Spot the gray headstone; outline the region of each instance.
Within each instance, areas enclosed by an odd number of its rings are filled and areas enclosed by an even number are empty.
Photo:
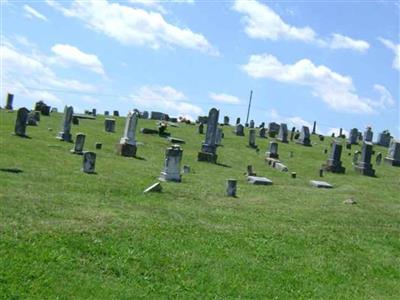
[[[204,161],[216,163],[217,157],[216,153],[217,145],[216,143],[218,127],[219,112],[216,108],[212,108],[209,112],[208,118],[206,135],[204,143],[202,145],[201,150],[198,155],[198,161]]]
[[[313,122],[312,134],[316,134],[316,121]]]
[[[233,179],[228,179],[227,182],[226,195],[229,197],[236,197],[237,184],[237,180]]]
[[[202,123],[200,123],[198,127],[198,132],[199,134],[203,134],[204,132],[204,124]]]
[[[250,127],[249,132],[249,147],[253,148],[257,148],[256,141],[256,131],[255,129]]]
[[[261,127],[259,131],[259,137],[261,138],[265,138],[266,136],[266,129],[263,127]]]
[[[74,147],[71,151],[74,154],[83,154],[83,152],[85,140],[86,135],[82,133],[77,133],[76,136]]]
[[[64,111],[62,126],[61,130],[58,135],[58,139],[62,140],[63,141],[72,142],[71,127],[72,120],[73,116],[73,107],[71,106],[65,106]]]
[[[109,111],[104,111],[104,116],[109,116]]]
[[[83,166],[82,171],[86,173],[95,173],[96,154],[97,153],[91,152],[84,152],[83,157]]]
[[[391,141],[391,137],[390,132],[385,130],[386,131],[384,131],[378,135],[378,137],[377,144],[382,146],[385,147],[389,147],[390,141]]]
[[[278,134],[280,129],[280,125],[274,122],[272,122],[268,124],[268,133],[269,137],[274,137]]]
[[[238,136],[244,136],[244,126],[241,124],[237,124],[235,130],[235,134]]]
[[[364,133],[364,141],[371,142],[372,142],[373,138],[373,133],[371,127],[367,127]]]
[[[332,142],[332,147],[331,152],[329,158],[326,163],[325,168],[325,170],[335,173],[345,173],[345,169],[342,165],[341,158],[342,149],[342,145],[340,144],[336,141]]]
[[[393,138],[390,143],[387,156],[385,158],[385,162],[393,166],[400,166],[400,141]]]
[[[186,174],[190,173],[191,171],[191,170],[190,166],[186,165],[184,165],[183,168],[183,173]]]
[[[224,116],[224,125],[229,125],[229,117],[228,116]]]
[[[136,129],[139,116],[137,112],[130,111],[127,116],[123,135],[121,139],[120,140],[120,144],[125,144],[136,145]]]
[[[165,181],[169,181],[180,182],[181,180],[180,167],[180,162],[181,164],[183,150],[181,149],[179,145],[172,145],[172,146],[166,149],[165,156],[164,168],[161,174],[159,179]]]
[[[106,133],[107,132],[113,132],[111,133],[115,132],[115,123],[116,123],[115,119],[107,118],[106,117],[104,124]]]
[[[375,171],[372,167],[371,160],[373,148],[373,144],[370,142],[363,142],[361,154],[361,158],[357,165],[353,166],[355,170],[363,175],[372,177],[375,176]]]
[[[278,143],[274,141],[271,141],[269,144],[269,148],[267,152],[266,153],[266,157],[269,158],[273,158],[277,159],[279,158],[278,149]]]
[[[7,95],[5,109],[9,110],[13,110],[13,105],[14,95],[9,93]]]
[[[17,117],[16,119],[14,132],[16,136],[26,137],[26,129],[29,111],[27,108],[23,107],[23,108],[18,109],[17,113]]]
[[[255,127],[255,123],[254,120],[251,120],[249,126],[250,128],[254,128]]]
[[[376,156],[375,161],[377,165],[380,165],[382,161],[382,154],[380,151]]]
[[[278,140],[284,143],[288,143],[288,133],[287,124],[281,122],[279,132],[277,140]]]
[[[348,143],[352,145],[358,144],[358,129],[356,128],[352,128],[354,129],[351,129],[348,140]]]
[[[97,115],[97,111],[94,107],[92,110],[92,115],[95,116]]]
[[[305,146],[311,146],[311,143],[309,129],[307,126],[302,126],[302,131],[301,129],[300,135],[296,143],[301,144]]]
[[[287,172],[288,171],[288,167],[282,163],[280,162],[276,162],[272,164],[272,167],[278,170],[283,172]]]
[[[265,177],[248,176],[248,183],[256,185],[270,185],[274,183],[269,179]]]
[[[37,121],[38,123],[35,113],[35,111],[32,111],[28,113],[27,124],[29,126],[37,126]]]

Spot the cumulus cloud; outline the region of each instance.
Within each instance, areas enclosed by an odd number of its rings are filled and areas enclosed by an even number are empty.
[[[393,68],[399,70],[400,72],[400,44],[396,44],[391,41],[387,39],[381,38],[379,38],[380,42],[384,45],[389,49],[393,51],[395,57],[392,65]]]
[[[92,54],[86,53],[82,51],[76,47],[66,44],[56,44],[51,48],[52,52],[56,55],[53,59],[53,61],[63,64],[75,66],[75,65],[83,67],[88,69],[96,73],[102,75],[106,75],[102,63],[96,55]]]
[[[300,130],[302,126],[306,126],[310,128],[311,129],[312,128],[312,124],[301,117],[299,116],[282,116],[278,111],[274,109],[271,109],[267,111],[266,115],[269,120],[274,122],[281,123],[285,123],[290,127],[294,126],[298,129]]]
[[[202,34],[194,32],[188,28],[176,26],[166,21],[163,15],[155,11],[147,11],[140,8],[123,5],[119,3],[111,3],[106,0],[97,0],[79,1],[75,0],[69,8],[65,8],[58,3],[52,0],[46,0],[48,4],[68,17],[73,17],[78,19],[85,23],[87,27],[95,31],[106,35],[125,45],[146,46],[157,49],[163,46],[171,47],[175,46],[190,49],[196,50],[213,55],[219,55],[218,51],[214,48]]]
[[[9,42],[0,46],[0,51],[2,54],[3,72],[2,76],[3,86],[2,94],[9,92],[22,95],[29,99],[36,100],[42,99],[50,102],[54,104],[61,104],[61,99],[51,92],[51,89],[61,89],[78,92],[92,92],[96,90],[94,86],[74,79],[67,79],[60,77],[52,70],[49,58],[42,54],[32,53],[25,53],[19,50]]]
[[[318,37],[318,34],[311,28],[307,26],[303,27],[296,27],[285,22],[276,12],[266,5],[254,0],[235,0],[233,7],[234,10],[244,15],[242,21],[245,27],[245,31],[248,36],[255,39],[260,39],[277,40],[281,39],[292,40],[297,40],[310,43],[313,43],[321,47],[326,47],[332,49],[351,49],[356,51],[365,52],[371,46],[366,41],[353,39],[353,38],[337,33],[333,33],[331,37],[323,39]]]
[[[44,21],[48,21],[47,17],[40,13],[35,9],[28,5],[24,5],[23,7],[24,13],[25,11],[25,16],[32,19],[32,18],[36,18],[41,20]]]
[[[238,98],[235,96],[223,93],[216,93],[212,92],[208,94],[210,98],[217,102],[231,104],[239,104],[240,102],[239,98]]]
[[[391,102],[390,98],[382,87],[375,87],[376,91],[381,92],[381,99],[377,101],[362,97],[357,94],[351,77],[342,75],[333,71],[329,68],[323,65],[316,66],[310,59],[302,59],[293,64],[283,64],[275,57],[269,54],[261,54],[259,55],[251,55],[247,64],[242,66],[242,69],[250,76],[254,78],[268,78],[276,81],[310,87],[312,91],[312,95],[320,99],[324,102],[331,108],[337,111],[353,113],[369,114],[374,112],[374,107],[387,107]]]
[[[139,107],[142,109],[156,110],[181,116],[194,120],[197,115],[202,115],[203,111],[200,107],[193,104],[189,103],[187,98],[183,92],[177,90],[172,87],[168,86],[147,85],[139,88],[131,97],[132,101]]]

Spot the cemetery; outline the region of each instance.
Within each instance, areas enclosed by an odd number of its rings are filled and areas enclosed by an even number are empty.
[[[351,137],[321,137],[313,126],[311,135],[309,128],[304,126],[295,138],[295,128],[288,132],[287,124],[270,122],[268,128],[245,127],[237,120],[236,125],[228,124],[238,116],[221,116],[218,108],[212,108],[195,127],[183,122],[171,124],[165,119],[166,113],[151,112],[151,116],[135,110],[126,113],[115,110],[112,117],[95,110],[91,111],[91,119],[83,118],[73,123],[74,108],[66,105],[64,112],[53,111],[42,102],[40,115],[18,106],[16,97],[0,113],[1,154],[0,158],[1,206],[1,256],[0,284],[7,298],[50,298],[54,295],[63,295],[67,298],[109,298],[116,295],[120,298],[142,297],[159,298],[262,298],[266,295],[274,295],[279,298],[390,298],[400,293],[399,228],[400,142],[393,139],[387,143],[387,133],[378,134],[378,144],[372,142],[372,128],[367,128],[366,141],[359,141],[357,128],[351,129]],[[341,289],[325,289],[328,282],[333,282]]]

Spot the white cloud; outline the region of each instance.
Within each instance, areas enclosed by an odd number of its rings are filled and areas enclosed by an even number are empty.
[[[183,92],[177,90],[169,86],[141,86],[131,97],[134,103],[140,107],[140,109],[147,109],[155,111],[162,111],[166,113],[175,114],[194,120],[197,115],[203,114],[203,110],[199,107],[188,102],[186,97]]]
[[[157,49],[163,46],[172,47],[176,46],[184,48],[196,50],[213,55],[219,55],[218,51],[214,48],[202,34],[196,33],[188,28],[182,28],[169,23],[165,20],[163,15],[158,12],[149,12],[143,9],[128,6],[117,3],[111,3],[106,0],[73,1],[71,8],[66,8],[52,0],[45,1],[54,8],[62,12],[65,16],[78,18],[85,23],[87,27],[95,31],[106,35],[116,40],[125,45],[148,46],[154,49]]]
[[[392,50],[395,56],[392,66],[394,68],[400,71],[400,44],[396,44],[389,40],[383,38],[379,38],[379,39],[383,45],[384,44],[387,48]]]
[[[61,104],[61,99],[54,94],[51,90],[62,89],[72,91],[87,92],[91,92],[95,91],[95,87],[77,80],[61,78],[52,70],[47,57],[41,54],[25,53],[20,51],[8,42],[0,46],[0,51],[2,54],[3,72],[2,76],[3,86],[3,94],[7,92],[15,93],[36,101],[42,99],[51,103],[57,104]]]
[[[39,19],[43,21],[48,21],[47,17],[46,17],[30,6],[28,5],[24,5],[23,8],[25,12],[25,16],[29,18],[35,18]]]
[[[376,106],[380,106],[382,100],[376,101],[361,97],[357,94],[351,77],[342,75],[333,71],[324,65],[315,66],[309,59],[302,59],[293,64],[284,65],[275,57],[269,54],[263,54],[259,55],[251,55],[248,63],[241,68],[250,76],[254,78],[267,78],[282,82],[311,87],[312,95],[319,98],[334,110],[353,113],[373,113]],[[387,96],[384,101],[387,105],[390,101]],[[383,91],[380,87],[378,91]]]
[[[391,94],[384,85],[376,84],[374,86],[374,90],[379,93],[380,97],[378,101],[374,102],[371,103],[371,105],[382,108],[393,107],[395,104],[395,102]]]
[[[302,126],[306,126],[310,128],[311,131],[312,127],[312,124],[299,116],[289,116],[291,117],[286,116],[282,116],[278,111],[274,109],[269,109],[271,110],[267,111],[266,115],[271,122],[284,123],[285,123],[290,127],[294,126],[298,129],[301,129]]]
[[[104,70],[103,65],[97,56],[93,54],[88,54],[73,46],[66,44],[56,44],[51,48],[52,52],[56,54],[55,58],[53,58],[54,61],[69,65],[69,64],[73,65],[77,65],[88,69],[96,73],[102,75],[106,75]]]
[[[217,102],[231,104],[236,104],[240,103],[240,100],[235,96],[222,93],[216,93],[212,92],[208,94],[210,98]]]
[[[244,15],[242,21],[245,26],[245,31],[248,36],[255,39],[260,39],[277,40],[281,39],[292,40],[297,40],[305,42],[313,43],[321,47],[327,47],[331,49],[351,49],[356,51],[365,52],[370,46],[366,41],[353,39],[347,36],[336,33],[334,33],[330,39],[322,39],[317,37],[317,33],[310,27],[298,27],[285,23],[278,14],[268,6],[254,0],[235,0],[233,7],[234,10]]]

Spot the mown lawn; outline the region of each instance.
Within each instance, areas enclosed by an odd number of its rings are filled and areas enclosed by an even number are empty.
[[[264,161],[264,154],[270,139],[257,139],[261,152],[247,147],[248,137],[233,136],[232,127],[224,127],[223,146],[218,148],[218,160],[222,166],[195,161],[205,135],[199,135],[195,126],[187,125],[167,129],[174,136],[185,140],[182,164],[191,165],[193,173],[183,175],[183,183],[162,183],[163,193],[143,194],[143,190],[156,181],[162,169],[165,149],[171,143],[157,136],[137,134],[139,159],[116,156],[114,149],[122,134],[125,118],[117,118],[117,133],[104,133],[104,116],[98,116],[96,120],[80,120],[80,126],[73,126],[72,133],[82,132],[87,135],[85,149],[97,152],[96,175],[81,173],[82,157],[69,153],[73,145],[54,139],[61,126],[61,113],[42,118],[39,126],[26,128],[31,140],[12,136],[16,114],[1,110],[0,115],[0,168],[21,168],[23,173],[0,172],[0,298],[13,299],[25,298],[98,299],[133,298],[271,298],[398,299],[400,292],[400,169],[383,164],[375,166],[377,178],[361,176],[352,169],[349,150],[344,149],[342,158],[347,174],[325,174],[323,179],[334,185],[332,190],[321,190],[309,186],[309,179],[318,179],[318,169],[327,157],[323,150],[329,147],[330,137],[321,143],[316,135],[311,138],[315,144],[311,148],[293,144],[279,144],[280,158],[298,177],[291,180],[290,173],[282,173],[267,166]],[[258,175],[274,180],[273,186],[254,186],[247,184],[244,173],[250,163]],[[238,198],[224,197],[227,178],[238,178]],[[155,127],[155,121],[139,119],[139,127]],[[342,203],[351,196],[358,202],[355,206]],[[375,146],[375,151],[386,155],[387,148]],[[103,150],[94,150],[95,141],[103,143]],[[289,151],[294,151],[294,157],[289,159]],[[352,152],[361,146],[353,146]]]

